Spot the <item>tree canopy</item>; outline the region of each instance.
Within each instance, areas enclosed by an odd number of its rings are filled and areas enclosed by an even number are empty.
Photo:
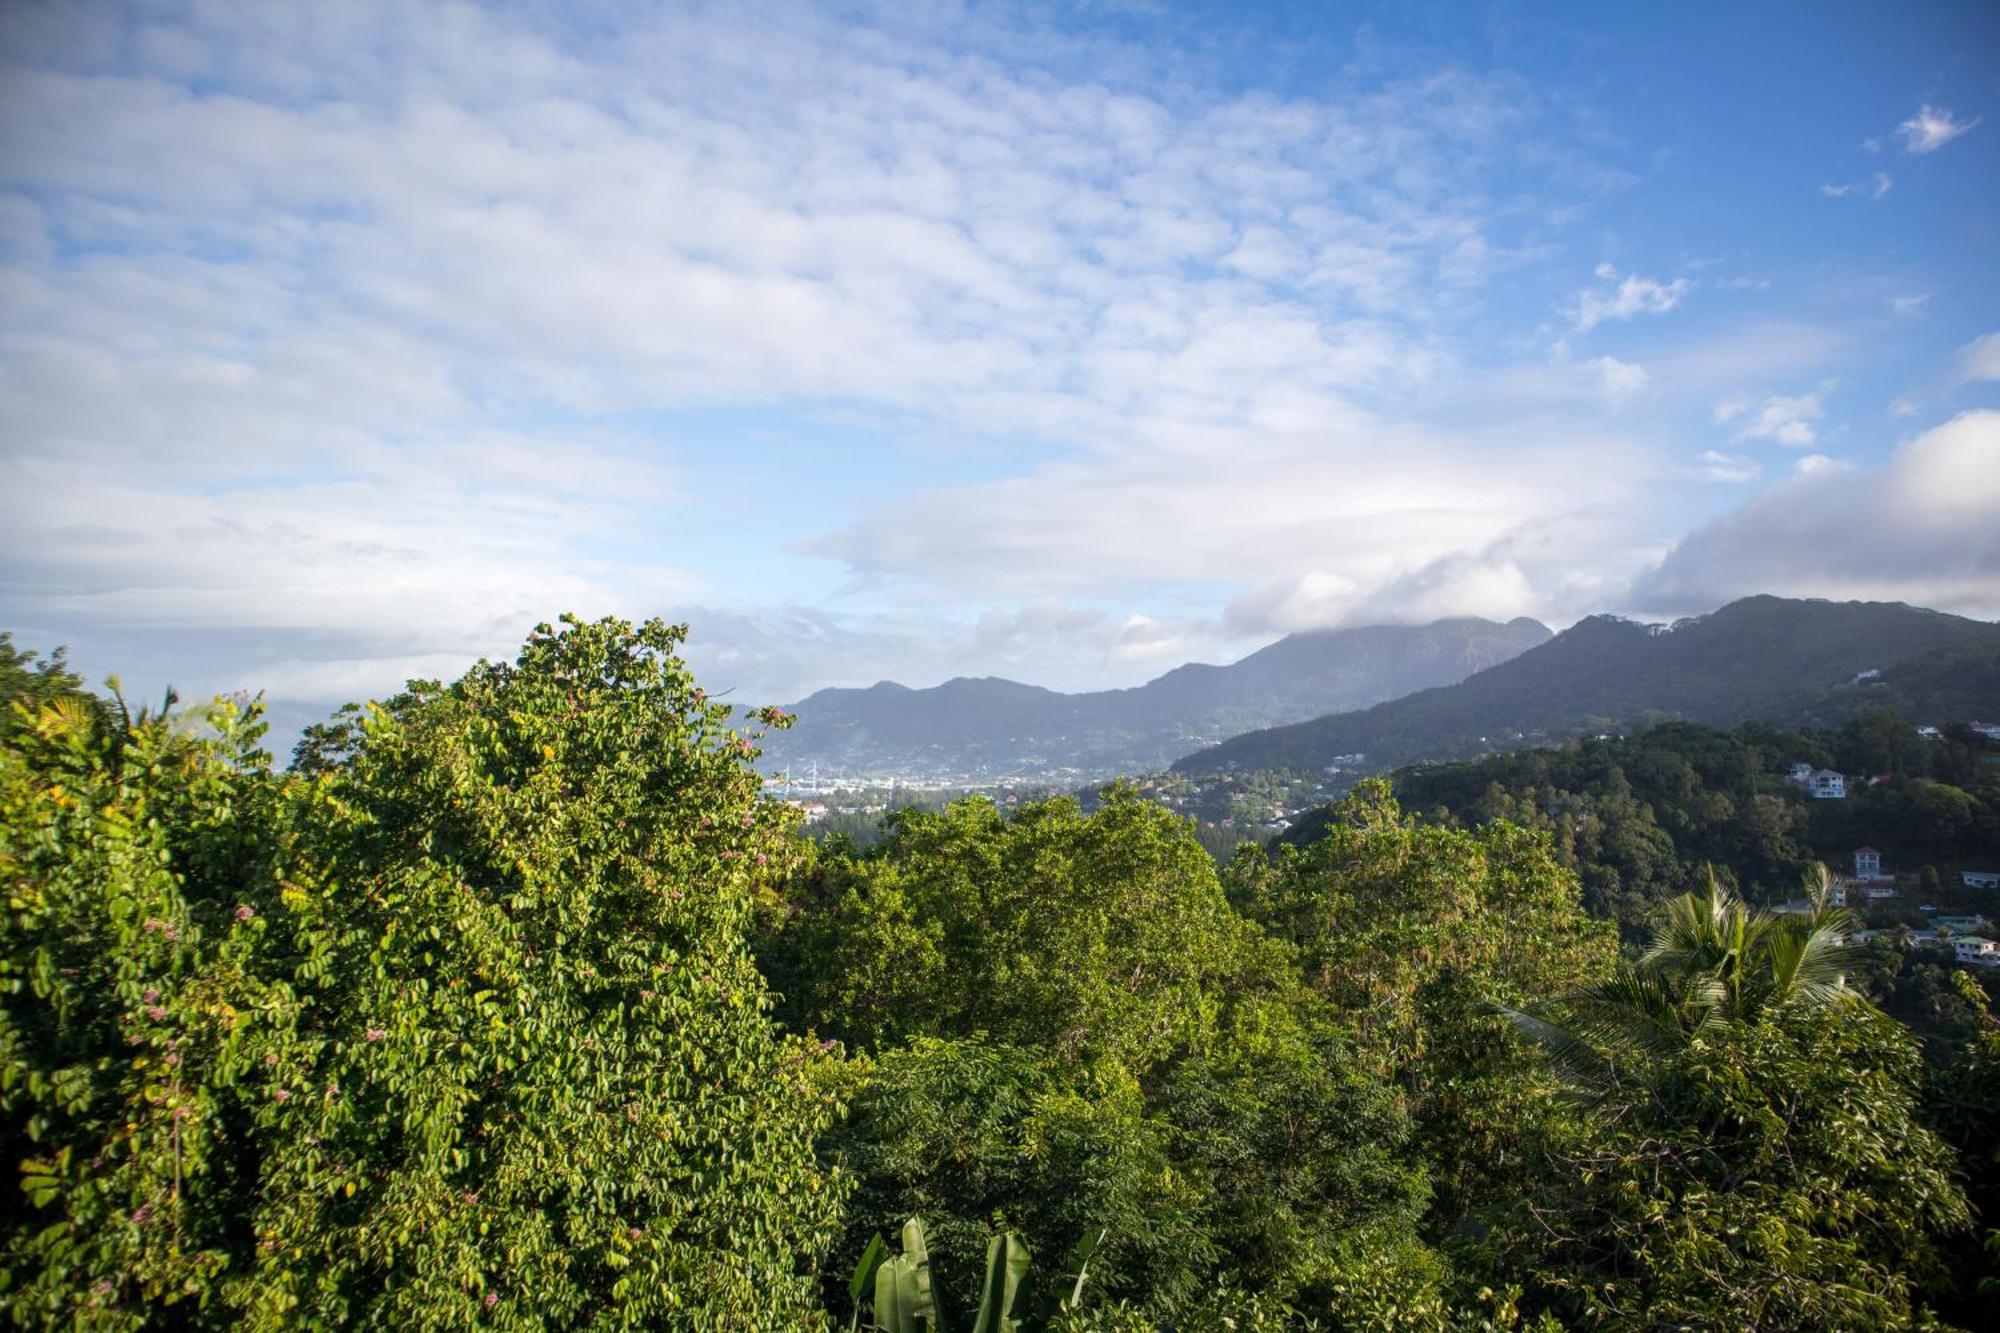
[[[1836,910],[1776,919],[1739,897],[1727,872],[1693,896],[1607,894],[1544,791],[1506,807],[1469,776],[1433,781],[1495,808],[1408,811],[1377,781],[1327,811],[1310,838],[1215,865],[1191,823],[1114,784],[1088,811],[1070,798],[899,812],[876,843],[805,840],[795,812],[765,796],[752,761],[778,709],[739,713],[706,695],[680,659],[680,627],[571,619],[536,630],[516,657],[337,714],[281,770],[263,752],[255,700],[142,709],[0,639],[0,882],[0,1132],[19,1183],[0,1196],[0,1305],[15,1326],[797,1329],[902,1316],[857,1293],[1013,1285],[986,1308],[1052,1331],[1207,1328],[1914,1327],[1974,1311],[1995,1190],[1991,1114],[1999,1031],[1984,989],[1945,964],[1886,963]],[[1648,792],[1660,849],[1685,863],[1696,830],[1754,822],[1766,779],[1743,755],[1761,740],[1673,734],[1605,765],[1584,746],[1533,762],[1586,767],[1599,803]],[[1915,837],[1966,837],[1957,797],[1987,790],[1927,749],[1904,768]],[[1034,1281],[1070,1283],[1088,1253],[1090,1283],[1056,1303]],[[1848,737],[1856,747],[1902,743],[1871,722]],[[872,1253],[887,1285],[858,1283],[855,1265]],[[1698,813],[1731,780],[1730,812]]]

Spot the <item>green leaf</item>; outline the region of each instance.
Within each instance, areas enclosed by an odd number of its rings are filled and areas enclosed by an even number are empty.
[[[1026,1304],[1031,1255],[1025,1243],[1013,1233],[1002,1233],[989,1240],[980,1305],[972,1333],[1020,1333],[1022,1326],[1022,1310]]]

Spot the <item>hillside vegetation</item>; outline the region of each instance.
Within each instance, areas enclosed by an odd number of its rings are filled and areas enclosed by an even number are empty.
[[[1089,814],[1062,798],[1003,814],[980,798],[900,815],[877,846],[806,842],[790,809],[759,794],[757,738],[788,718],[720,707],[684,668],[679,627],[570,620],[537,630],[515,659],[347,712],[309,735],[288,772],[262,757],[255,705],[139,711],[0,641],[0,868],[10,899],[0,936],[0,1134],[20,1186],[0,1199],[0,1294],[16,1327],[804,1329],[919,1325],[894,1300],[979,1291],[987,1250],[1065,1294],[1060,1306],[1005,1298],[1012,1329],[1922,1328],[1980,1313],[1977,1201],[1991,1200],[2000,1032],[1978,986],[1958,989],[1959,1028],[1929,1049],[1849,985],[1851,919],[1835,908],[1774,920],[1716,888],[1666,904],[1647,948],[1624,953],[1551,836],[1510,821],[1418,822],[1376,781],[1347,796],[1313,842],[1215,864],[1184,821],[1118,786]],[[849,1283],[877,1234],[901,1232],[903,1251]]]
[[[1775,903],[1797,896],[1801,878],[1816,862],[1850,870],[1854,850],[1867,845],[1882,853],[1885,868],[1915,877],[1910,904],[1955,888],[1961,869],[2000,868],[2000,747],[1959,726],[1928,738],[1901,712],[1882,708],[1832,730],[1789,731],[1752,723],[1726,732],[1678,722],[1617,739],[1590,739],[1461,764],[1419,766],[1396,774],[1395,791],[1407,806],[1437,820],[1471,826],[1502,819],[1548,833],[1563,862],[1579,872],[1588,908],[1639,932],[1664,900],[1694,887],[1713,869],[1751,901]],[[1796,761],[1860,776],[1845,800],[1815,800],[1787,775]],[[1292,835],[1309,840],[1317,834],[1308,820]]]
[[[1897,604],[1792,600],[1762,596],[1737,601],[1709,615],[1662,628],[1603,616],[1586,619],[1536,648],[1451,686],[1425,690],[1359,711],[1244,735],[1177,760],[1175,770],[1197,772],[1234,767],[1316,771],[1345,754],[1362,753],[1377,772],[1422,760],[1448,760],[1677,719],[1727,726],[1750,720],[1796,725],[1835,723],[1883,702],[1899,705],[1930,722],[1964,721],[1994,706],[1980,686],[2000,675],[2000,625]]]

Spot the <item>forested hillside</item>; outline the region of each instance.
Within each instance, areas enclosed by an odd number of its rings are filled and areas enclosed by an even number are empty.
[[[1448,760],[1676,719],[1726,726],[1753,719],[1785,725],[1830,724],[1883,703],[1899,704],[1930,722],[1965,721],[1992,702],[1979,688],[2000,673],[2000,625],[1897,604],[1793,600],[1764,596],[1739,599],[1710,615],[1664,627],[1599,616],[1583,620],[1539,647],[1455,685],[1428,690],[1366,709],[1242,736],[1175,762],[1178,771],[1212,771],[1230,766],[1316,771],[1344,754],[1362,753],[1377,772],[1422,760]]]
[[[1787,731],[1753,723],[1724,732],[1691,724],[1669,724],[1624,738],[1590,739],[1463,764],[1419,766],[1396,774],[1395,789],[1406,805],[1430,818],[1471,826],[1502,819],[1549,833],[1562,860],[1579,873],[1589,909],[1639,930],[1663,900],[1694,886],[1711,867],[1752,901],[1775,903],[1797,895],[1801,874],[1818,862],[1849,870],[1855,849],[1873,846],[1890,872],[1907,872],[1923,897],[1954,887],[1962,869],[2000,868],[2000,746],[1960,726],[1923,736],[1915,722],[1893,709],[1882,708],[1834,730]],[[1787,773],[1795,761],[1853,774],[1859,779],[1843,800],[1814,800]],[[1317,835],[1313,821],[1305,821],[1289,836],[1309,840]]]
[[[2000,1075],[2000,1031],[1980,986],[1947,977],[1952,1023],[1918,1037],[1843,980],[1867,964],[1840,909],[1772,919],[1718,887],[1661,904],[1647,948],[1624,950],[1550,833],[1507,820],[1418,821],[1377,781],[1348,795],[1308,845],[1246,851],[1219,869],[1185,821],[1118,786],[1089,814],[1062,798],[1003,814],[981,798],[900,815],[875,847],[805,841],[793,810],[759,794],[757,740],[783,713],[732,714],[689,676],[677,627],[569,620],[535,632],[518,656],[345,713],[308,736],[289,772],[262,756],[255,705],[140,710],[0,641],[0,866],[10,897],[0,941],[0,1135],[20,1185],[0,1199],[0,1294],[16,1327],[918,1329],[905,1300],[942,1303],[951,1326],[1065,1330],[1296,1329],[1911,1328],[1980,1321]],[[916,1217],[893,1261],[870,1242]]]

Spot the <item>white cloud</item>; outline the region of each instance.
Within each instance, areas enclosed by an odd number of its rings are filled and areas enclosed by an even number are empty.
[[[1823,390],[1794,396],[1770,395],[1757,402],[1742,396],[1727,398],[1715,404],[1712,414],[1718,425],[1741,421],[1734,435],[1737,440],[1769,440],[1792,447],[1807,447],[1818,441],[1817,424],[1824,415]]]
[[[1787,318],[1769,318],[1732,323],[1719,330],[1648,356],[1648,366],[1658,384],[1695,391],[1747,393],[1758,384],[1777,378],[1821,370],[1853,354],[1857,340],[1855,327],[1824,320],[1810,322]]]
[[[1761,465],[1754,459],[1746,455],[1709,450],[1701,453],[1697,459],[1702,475],[1711,480],[1739,484],[1754,480],[1761,472]]]
[[[1905,151],[1917,154],[1926,154],[1936,150],[1980,124],[1980,120],[1958,121],[1949,110],[1925,104],[1911,117],[1897,126],[1897,134],[1902,138]]]
[[[1801,460],[1789,479],[1685,537],[1634,586],[1630,603],[1637,609],[1663,613],[1704,610],[1751,593],[1905,601],[1989,618],[2000,616],[2000,411],[1969,411],[1901,445],[1882,468],[1859,469],[1815,456]]]
[[[1794,462],[1793,472],[1800,476],[1825,476],[1847,473],[1855,470],[1855,465],[1847,461],[1838,459],[1822,454],[1815,453],[1800,457]]]
[[[1956,358],[1956,371],[1959,382],[2000,381],[2000,331],[1973,340],[1960,349]]]
[[[1822,184],[1818,192],[1824,197],[1836,199],[1863,192],[1872,200],[1879,201],[1891,191],[1893,180],[1889,173],[1876,172],[1867,180],[1858,183]]]
[[[1612,434],[1545,437],[1531,426],[1446,434],[1362,413],[1321,394],[1270,393],[1245,421],[1195,424],[1164,418],[1142,420],[1133,446],[990,483],[927,492],[809,543],[809,550],[840,559],[868,577],[918,579],[925,586],[1018,595],[1033,588],[1059,594],[1149,589],[1190,582],[1256,585],[1284,569],[1335,570],[1355,591],[1348,604],[1454,552],[1480,549],[1535,518],[1632,498],[1648,470],[1638,447]]]
[[[174,671],[183,685],[265,683],[290,699],[334,699],[511,647],[528,623],[559,610],[694,616],[696,664],[756,702],[831,682],[1000,670],[1071,688],[1240,648],[1285,627],[1458,611],[1551,617],[1596,609],[1657,551],[1664,489],[1689,483],[1688,446],[1620,404],[1814,379],[1854,336],[1820,321],[1741,324],[1633,359],[1546,357],[1546,338],[1487,363],[1476,332],[1491,275],[1560,257],[1563,221],[1616,174],[1573,149],[1562,104],[1507,73],[1347,71],[1327,98],[1220,95],[1160,76],[1143,52],[1078,47],[994,10],[707,6],[567,28],[540,10],[354,0],[338,5],[0,6],[0,433],[14,485],[0,496],[0,616]],[[788,574],[853,575],[840,613],[718,592],[712,570],[792,540],[829,567],[771,556]],[[1603,266],[1563,312],[1570,334],[1678,309],[1694,285]],[[879,502],[813,496],[758,529],[756,487],[797,492],[822,453]],[[732,449],[753,433],[787,438],[719,482]],[[839,412],[861,444],[791,429]],[[759,416],[688,441],[684,419]],[[713,516],[741,503],[744,534],[719,536]]]
[[[1453,547],[1462,510],[1480,540],[1561,494],[1446,431],[1424,433],[1412,456],[1445,480],[1419,487],[1391,472],[1356,400],[1420,393],[1444,372],[1451,330],[1487,273],[1519,261],[1519,149],[1557,114],[1520,79],[1448,69],[1366,78],[1331,100],[1134,93],[1095,57],[991,14],[829,14],[787,4],[679,10],[578,34],[513,11],[361,0],[348,4],[167,5],[140,17],[54,5],[8,7],[0,176],[0,432],[17,485],[0,504],[9,621],[178,663],[183,684],[236,684],[252,673],[295,698],[508,648],[528,622],[566,607],[636,614],[711,598],[692,567],[730,556],[672,540],[676,530],[724,501],[688,480],[668,428],[600,424],[715,407],[798,411],[832,400],[914,422],[913,432],[962,442],[1027,434],[1054,442],[956,530],[928,521],[898,540],[859,519],[816,543],[869,578],[907,582],[940,543],[993,553],[1038,531],[1029,507],[1070,468],[1100,488],[1062,552],[1157,588],[1113,516],[1129,479],[1195,526],[1217,494],[1216,464],[1304,465],[1325,494],[1350,470],[1372,474],[1353,518],[1386,534],[1408,514],[1414,535],[1358,550],[1390,576]],[[1202,643],[1202,615],[1093,613],[1089,632],[1021,612],[1038,679]],[[1247,485],[1242,509],[1209,544],[1238,581],[1325,557],[1316,516],[1275,474]],[[913,633],[855,629],[882,671],[937,665]],[[1642,388],[1642,369],[1604,357],[1585,377],[1602,398]],[[1029,606],[1040,557],[1013,580],[977,571],[995,605]],[[786,672],[746,666],[748,649],[706,659],[779,688]],[[1007,658],[1010,638],[938,635]],[[745,612],[729,630],[776,654]],[[1177,560],[1171,577],[1210,580],[1214,570]],[[915,506],[950,514],[953,491]]]
[[[1921,312],[1928,304],[1932,293],[1924,292],[1892,297],[1890,304],[1892,312],[1898,316],[1907,317]]]
[[[1608,285],[1579,291],[1568,309],[1572,333],[1586,332],[1607,321],[1631,319],[1642,314],[1662,314],[1675,310],[1691,285],[1686,277],[1664,282],[1634,274],[1620,276],[1614,266],[1605,261],[1594,270],[1595,276]]]
[[[1650,376],[1642,366],[1621,361],[1609,356],[1599,356],[1586,364],[1598,375],[1604,394],[1615,403],[1621,402],[1643,391],[1650,382]]]

